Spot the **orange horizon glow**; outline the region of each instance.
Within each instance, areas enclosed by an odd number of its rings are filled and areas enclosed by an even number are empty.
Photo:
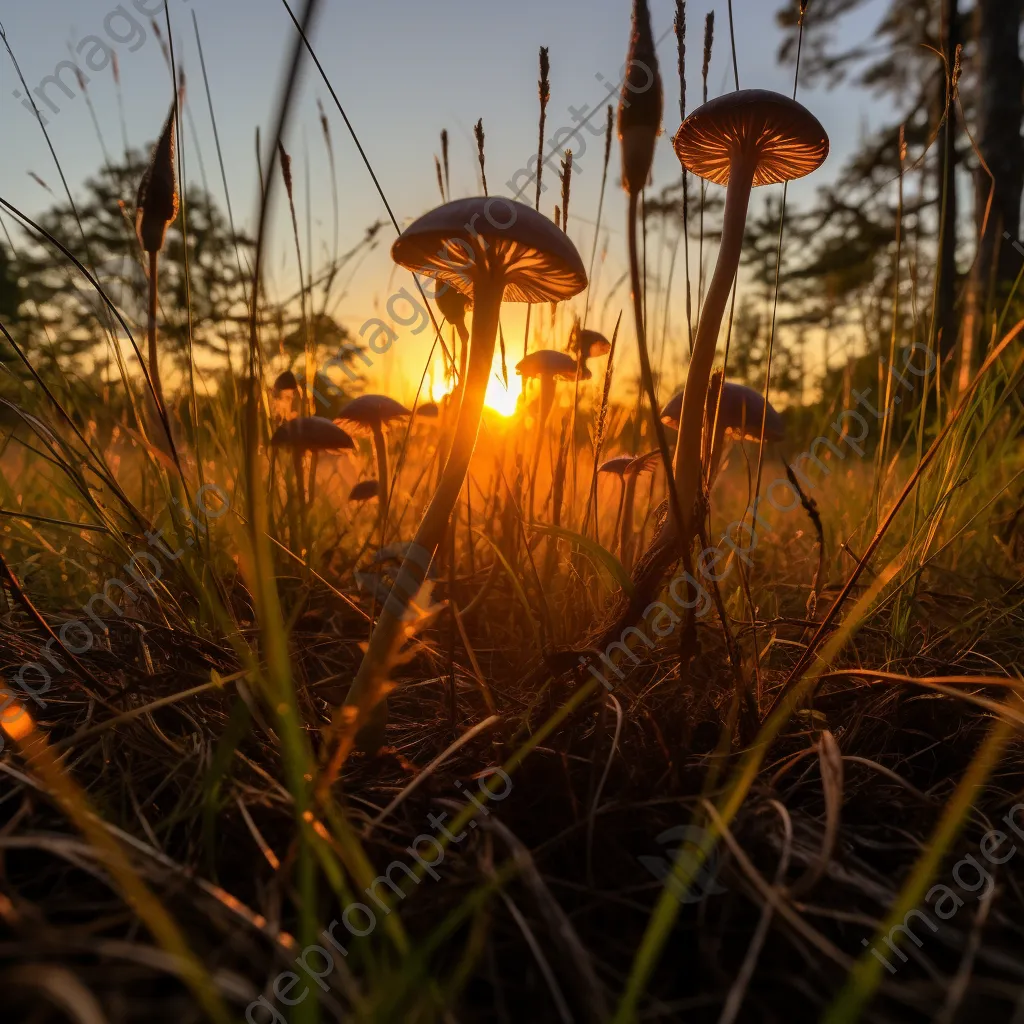
[[[517,410],[518,400],[522,390],[522,378],[516,373],[509,374],[507,390],[501,378],[499,365],[493,370],[489,380],[484,402],[486,407],[506,418],[514,416]],[[442,372],[435,372],[430,383],[430,400],[439,404],[453,389],[445,379]]]

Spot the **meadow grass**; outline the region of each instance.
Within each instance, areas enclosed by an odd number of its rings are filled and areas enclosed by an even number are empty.
[[[0,905],[10,1006],[25,1021],[287,1020],[452,1021],[818,1020],[1021,1019],[1019,874],[992,866],[995,894],[898,946],[909,959],[890,974],[872,951],[923,905],[931,886],[1021,799],[1022,433],[1020,325],[1007,324],[969,390],[917,389],[895,428],[871,417],[869,438],[852,443],[832,426],[842,409],[832,397],[787,413],[789,437],[780,450],[736,441],[712,487],[701,535],[718,553],[705,611],[619,654],[610,693],[580,666],[617,618],[634,584],[622,563],[620,536],[647,552],[671,513],[663,470],[639,479],[632,520],[617,530],[618,484],[594,470],[599,459],[660,448],[652,422],[608,358],[591,381],[562,384],[546,424],[532,390],[513,417],[487,412],[459,503],[425,584],[409,598],[404,649],[389,666],[386,746],[375,754],[354,748],[363,707],[338,717],[409,540],[438,484],[453,429],[453,409],[391,428],[385,460],[362,438],[353,452],[278,459],[267,442],[278,424],[313,405],[309,393],[278,395],[270,302],[250,302],[245,371],[205,389],[191,354],[178,384],[147,371],[131,326],[111,300],[100,313],[117,373],[104,380],[56,363],[42,374],[12,334],[5,335],[19,380],[3,394],[0,632],[10,702],[3,714]],[[266,176],[254,272],[258,281],[282,128],[291,114],[292,75],[283,91]],[[305,381],[327,357],[309,326],[318,272],[306,266],[301,305]],[[834,442],[796,495],[785,474],[818,435]],[[387,464],[386,511],[348,499],[353,486]],[[656,837],[688,823],[704,837],[674,856]],[[298,175],[286,181],[299,264]],[[711,857],[721,889],[701,899],[702,864]],[[672,869],[656,880],[638,858],[661,853]],[[73,655],[64,640],[75,621],[91,640]],[[34,696],[11,682],[36,664]],[[649,404],[656,382],[645,353],[642,384]],[[323,935],[344,917],[343,952]],[[100,288],[65,247],[69,272]],[[550,335],[569,348],[566,311]],[[756,536],[736,544],[740,522],[756,522]],[[613,341],[632,344],[620,319]],[[667,577],[656,597],[671,606]]]

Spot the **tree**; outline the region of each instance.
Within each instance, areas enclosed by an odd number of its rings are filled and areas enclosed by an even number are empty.
[[[0,242],[0,320],[8,329],[19,320],[20,308],[23,300],[21,286],[9,250],[4,244]]]
[[[232,236],[225,218],[211,197],[201,189],[191,187],[186,196],[183,213],[168,232],[160,283],[162,349],[184,362],[190,329],[193,345],[222,355],[230,341],[240,334],[245,321],[247,273],[246,263],[250,240]],[[85,183],[85,195],[73,208],[66,202],[58,203],[39,218],[39,223],[95,273],[107,296],[121,308],[132,328],[144,324],[147,286],[134,225],[135,196],[146,165],[142,155],[135,152],[122,165],[108,166]],[[38,240],[26,250],[21,267],[26,296],[35,302],[30,328],[49,328],[55,343],[55,355],[79,359],[99,352],[114,326],[101,298],[61,254]],[[188,275],[186,269],[183,227],[188,224]]]
[[[987,297],[1005,297],[1020,271],[1020,257],[1003,233],[1019,238],[1021,197],[1024,190],[1024,151],[1021,140],[1021,124],[1024,117],[1024,66],[1020,55],[1019,36],[1024,13],[1024,0],[976,0],[974,31],[978,64],[984,70],[983,85],[978,94],[976,139],[980,154],[992,177],[979,164],[975,182],[975,217],[978,233],[978,249],[971,279],[968,323],[961,365],[962,383],[977,363],[979,354],[978,336],[988,339],[993,315],[999,311]]]
[[[976,250],[967,293],[962,365],[976,362],[978,346],[971,343],[980,328],[988,339],[995,306],[986,299],[996,295],[1005,297],[1021,265],[1002,234],[1018,235],[1024,175],[1024,157],[1020,139],[1024,74],[1019,47],[1024,0],[892,0],[871,41],[852,46],[843,44],[842,17],[868,5],[868,0],[818,0],[809,14],[803,80],[835,83],[854,74],[859,83],[888,95],[896,103],[911,142],[925,110],[938,144],[930,156],[935,200],[942,200],[930,222],[935,245],[936,330],[943,357],[952,353],[958,333],[958,241],[962,227],[957,205],[958,185],[966,184],[965,170],[973,179]],[[955,103],[949,103],[959,44],[963,46],[959,98],[981,155],[976,159]],[[789,2],[778,18],[783,25],[795,26],[798,2]],[[784,60],[794,57],[793,38],[780,51]],[[991,213],[985,217],[991,191]]]

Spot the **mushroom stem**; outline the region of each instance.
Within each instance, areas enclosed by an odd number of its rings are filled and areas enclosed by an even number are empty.
[[[540,376],[541,390],[535,442],[532,464],[530,488],[529,521],[534,522],[535,493],[541,453],[544,437],[544,431],[554,403],[556,388],[554,376],[546,375]]]
[[[619,543],[620,551],[620,560],[627,573],[632,569],[632,548],[635,495],[638,477],[639,473],[631,472],[625,480],[623,499],[621,509]]]
[[[388,681],[394,658],[405,635],[404,618],[410,602],[415,598],[444,534],[462,489],[477,439],[496,342],[499,316],[505,285],[503,274],[481,269],[474,290],[474,310],[467,375],[452,443],[442,477],[419,526],[408,556],[404,560],[391,595],[384,605],[355,679],[343,705],[335,714],[333,726],[337,736],[345,724],[352,721],[352,707],[358,709],[354,720],[365,722],[357,737],[362,748],[375,751],[383,745],[387,713],[381,694]],[[351,748],[351,738],[342,735],[342,740],[334,750],[327,778],[333,778]]]
[[[700,318],[684,390],[674,470],[677,493],[683,521],[680,525],[683,545],[688,548],[694,534],[696,505],[701,485],[701,444],[707,396],[722,321],[729,294],[738,269],[750,196],[757,163],[757,152],[751,145],[734,152],[731,162],[720,248],[714,274],[709,285]]]
[[[302,556],[305,540],[306,514],[306,504],[303,463],[304,459],[304,454],[301,448],[297,447],[292,451],[299,505],[299,533],[298,537],[299,555]]]
[[[373,423],[372,428],[373,441],[377,465],[378,485],[378,526],[380,549],[385,547],[385,534],[388,509],[388,501],[390,494],[390,483],[387,450],[382,426],[378,423]]]
[[[318,463],[318,450],[314,448],[311,452],[311,458],[309,476],[308,503],[311,510],[313,508],[316,490],[316,482]]]
[[[614,525],[611,543],[615,543],[615,539],[619,537],[625,498],[625,480],[624,476],[620,476],[620,496],[618,504],[616,520]],[[619,549],[620,559],[622,554],[621,545]]]

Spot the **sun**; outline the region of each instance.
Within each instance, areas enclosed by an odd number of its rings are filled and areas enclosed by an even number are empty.
[[[505,387],[504,383],[499,376],[493,373],[490,379],[485,397],[485,405],[506,417],[511,417],[516,413],[518,399],[521,392],[521,378],[517,375],[510,377],[508,388]]]
[[[512,375],[506,388],[496,367],[492,372],[485,396],[485,406],[505,417],[511,417],[517,412],[517,403],[522,390],[522,379],[517,375]],[[452,389],[445,379],[439,362],[430,382],[430,400],[439,404]]]

